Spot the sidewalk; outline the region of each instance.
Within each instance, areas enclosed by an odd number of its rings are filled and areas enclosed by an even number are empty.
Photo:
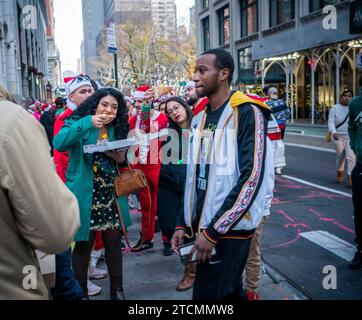
[[[132,253],[128,250],[124,253],[123,258],[124,291],[127,300],[191,300],[192,296],[192,290],[185,292],[177,292],[175,289],[179,281],[183,275],[183,267],[178,257],[174,255],[170,257],[166,257],[162,255],[162,250],[163,246],[160,232],[155,235],[155,244],[153,249],[140,253]],[[305,296],[293,287],[284,279],[274,271],[267,267],[263,269],[261,280],[260,294],[263,300],[303,300],[307,299]],[[138,240],[141,220],[141,215],[135,211],[132,210],[133,225],[129,228],[129,233],[131,244]],[[93,300],[109,300],[109,278],[93,282],[103,288],[101,295],[91,298]],[[107,269],[103,260],[98,266],[102,269]]]

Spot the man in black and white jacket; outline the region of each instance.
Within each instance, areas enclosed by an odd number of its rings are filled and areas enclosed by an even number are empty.
[[[196,253],[198,263],[193,295],[193,299],[222,299],[242,296],[241,278],[248,256],[250,241],[266,210],[266,199],[272,191],[268,186],[272,185],[274,177],[274,154],[272,145],[267,136],[267,125],[271,111],[265,104],[251,99],[240,92],[231,93],[230,86],[235,66],[230,53],[220,49],[215,49],[202,54],[197,62],[194,78],[198,97],[208,97],[209,103],[204,111],[192,120],[184,204],[184,213],[179,217],[172,243],[175,252],[183,244],[185,235],[189,231],[192,236],[196,235],[196,242],[190,254]],[[217,254],[211,255],[215,248]]]

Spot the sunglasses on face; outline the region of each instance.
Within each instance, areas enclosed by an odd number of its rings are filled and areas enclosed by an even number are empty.
[[[71,81],[70,85],[71,85],[75,82],[79,83],[80,82],[85,81],[89,81],[91,80],[89,76],[84,75],[80,76],[81,75],[77,76]]]

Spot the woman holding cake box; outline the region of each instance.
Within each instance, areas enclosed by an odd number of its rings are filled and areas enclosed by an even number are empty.
[[[102,235],[105,246],[105,256],[110,278],[110,296],[112,300],[124,300],[122,269],[121,230],[114,193],[114,180],[118,174],[117,166],[125,161],[125,151],[97,152],[93,154],[83,153],[83,146],[94,144],[103,140],[112,141],[126,139],[129,131],[128,118],[126,104],[122,95],[118,90],[111,88],[103,88],[85,101],[72,115],[66,122],[63,128],[53,141],[57,151],[69,151],[69,165],[66,176],[66,183],[78,199],[80,211],[81,226],[75,238],[76,243],[73,253],[73,268],[77,279],[82,287],[85,296],[88,297],[87,286],[87,276],[90,254],[94,244],[95,236],[97,231],[102,231]],[[131,222],[126,197],[118,199],[126,228]]]

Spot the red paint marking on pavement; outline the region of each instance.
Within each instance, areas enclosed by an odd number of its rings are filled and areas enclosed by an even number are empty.
[[[278,205],[285,204],[289,204],[292,202],[290,201],[283,201],[278,197],[274,197],[272,201],[272,205]]]
[[[300,233],[301,235],[301,229],[298,229],[297,234],[297,236],[292,240],[288,242],[284,243],[271,247],[272,249],[277,248],[285,247],[290,245],[298,241],[301,236]]]
[[[298,185],[294,182],[292,180],[286,179],[279,177],[277,177],[277,184],[281,187],[283,187],[291,189],[301,189],[304,187],[299,185]]]
[[[345,225],[338,223],[340,222],[335,221],[334,224],[335,225],[344,230],[352,234],[355,234],[354,230],[351,229],[346,226],[343,226]]]
[[[338,198],[342,198],[344,197],[340,195],[323,192],[322,192],[313,191],[309,192],[305,195],[303,195],[299,196],[299,199],[302,200],[314,199],[316,198],[320,199],[329,200]]]
[[[277,210],[277,213],[282,215],[283,216],[288,220],[289,220],[289,221],[294,223],[296,221],[288,215],[284,210]]]
[[[313,213],[319,217],[322,217],[322,214],[311,208],[308,210]]]
[[[303,223],[297,223],[295,224],[286,224],[285,223],[284,228],[292,227],[297,228],[295,227],[300,227],[308,229],[310,229],[310,228],[307,224]]]
[[[334,222],[332,223],[341,229],[348,232],[352,234],[355,234],[354,230],[353,230],[346,226],[342,224],[337,221],[334,220],[336,219],[331,218],[327,218],[323,217],[323,215],[317,211],[313,209],[309,209],[309,211],[315,214],[319,219],[319,220],[327,222]]]

